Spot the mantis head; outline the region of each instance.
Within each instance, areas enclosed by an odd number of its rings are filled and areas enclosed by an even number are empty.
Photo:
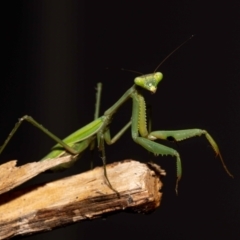
[[[138,86],[139,86],[153,93],[155,93],[156,92],[158,83],[162,80],[163,76],[164,75],[160,72],[155,72],[155,73],[143,75],[134,79],[134,83]]]

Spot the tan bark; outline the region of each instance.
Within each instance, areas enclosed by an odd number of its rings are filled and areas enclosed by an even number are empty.
[[[159,176],[164,175],[164,171],[154,165],[151,164],[151,169],[145,164],[132,160],[127,160],[107,165],[107,171],[109,179],[112,185],[120,195],[120,199],[108,186],[104,176],[102,167],[96,168],[90,171],[51,182],[21,190],[8,192],[0,195],[0,239],[7,239],[17,235],[23,235],[45,231],[81,220],[97,218],[109,213],[120,211],[128,211],[147,212],[152,211],[160,205],[162,193],[159,191],[162,186]],[[21,174],[11,175],[11,171],[18,172],[11,162],[7,164],[10,170],[9,174],[5,174],[8,183],[17,181],[16,177],[20,176],[21,182],[23,182]],[[7,185],[7,189],[12,188]],[[36,174],[32,172],[32,176]]]

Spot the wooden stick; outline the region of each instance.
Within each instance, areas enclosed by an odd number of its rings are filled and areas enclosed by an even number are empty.
[[[82,220],[95,218],[104,216],[106,214],[125,210],[129,211],[146,212],[152,211],[160,205],[162,193],[158,191],[163,187],[158,175],[164,175],[164,171],[154,165],[150,165],[151,169],[145,164],[132,160],[127,160],[107,165],[108,176],[112,185],[120,193],[120,199],[108,186],[103,174],[103,168],[99,167],[87,172],[65,178],[55,181],[12,192],[5,193],[0,196],[0,239],[7,239],[15,236],[35,233],[50,230],[56,227],[62,226]]]
[[[72,156],[70,155],[68,156],[59,158],[51,159],[50,161],[46,160],[47,161],[32,162],[18,167],[16,166],[17,160],[13,160],[8,162],[1,165],[0,166],[0,194],[7,192],[12,189],[18,186],[32,178],[45,171],[62,163],[66,163],[71,161],[72,160]]]

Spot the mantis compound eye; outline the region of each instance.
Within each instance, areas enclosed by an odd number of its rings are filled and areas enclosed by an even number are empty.
[[[160,72],[155,72],[157,73],[143,75],[134,79],[135,84],[153,93],[155,93],[156,92],[158,83],[162,80],[163,76],[164,75]]]

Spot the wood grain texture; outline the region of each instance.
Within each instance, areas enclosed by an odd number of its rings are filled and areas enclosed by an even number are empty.
[[[45,171],[62,163],[66,163],[71,161],[72,160],[72,156],[70,154],[69,156],[58,158],[52,159],[49,161],[33,162],[20,166],[16,167],[17,161],[18,160],[13,160],[0,165],[0,194],[7,192],[12,189],[18,186],[32,178]]]
[[[148,165],[132,160],[127,160],[107,165],[108,176],[113,186],[120,194],[120,199],[108,186],[103,174],[103,168],[99,167],[87,172],[65,178],[55,181],[28,188],[22,190],[7,192],[0,196],[0,239],[8,239],[14,236],[34,233],[51,230],[56,227],[58,227],[73,223],[77,221],[101,217],[107,214],[122,211],[132,211],[144,213],[152,211],[160,205],[162,194],[160,191],[162,184],[160,180],[160,176],[166,173],[159,168],[154,167],[150,169]]]

